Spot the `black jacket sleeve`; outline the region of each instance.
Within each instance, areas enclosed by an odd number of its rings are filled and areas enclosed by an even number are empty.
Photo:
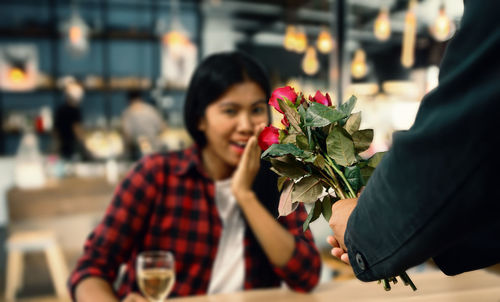
[[[496,15],[500,8],[500,2],[495,0],[469,1],[465,2],[465,10],[460,29],[448,46],[441,67],[439,86],[423,99],[414,124],[410,130],[396,133],[393,138],[393,146],[375,171],[359,199],[358,204],[349,219],[345,237],[351,263],[358,279],[368,281],[393,276],[432,257],[446,274],[454,274],[490,265],[500,261],[500,232],[491,231],[500,229],[500,201],[497,193],[499,164],[497,144],[500,121],[500,66],[497,58],[500,54],[500,18]]]

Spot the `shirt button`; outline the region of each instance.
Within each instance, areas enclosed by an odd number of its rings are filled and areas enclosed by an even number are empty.
[[[359,266],[361,270],[365,270],[366,267],[365,264],[364,260],[361,254],[359,253],[357,253],[355,257],[356,261]]]

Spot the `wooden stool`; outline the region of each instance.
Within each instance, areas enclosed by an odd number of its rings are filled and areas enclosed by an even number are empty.
[[[66,288],[66,282],[68,275],[68,269],[61,250],[53,233],[49,231],[16,231],[9,235],[6,243],[7,257],[7,269],[5,293],[5,297],[6,301],[14,301],[18,290],[22,288],[23,280],[23,271],[24,267],[23,258],[24,253],[36,251],[44,251],[45,253],[53,284],[58,298],[69,300],[69,294]]]

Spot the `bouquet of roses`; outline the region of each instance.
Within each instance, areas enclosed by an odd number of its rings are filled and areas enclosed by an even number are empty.
[[[361,119],[361,112],[352,113],[357,99],[353,96],[337,108],[333,106],[329,95],[318,91],[307,99],[300,93],[296,93],[293,88],[287,86],[275,90],[268,103],[283,115],[281,122],[284,126],[284,130],[272,126],[266,127],[259,136],[259,144],[263,152],[261,157],[271,162],[273,171],[279,175],[278,190],[282,192],[278,208],[280,216],[285,216],[294,211],[300,202],[313,204],[303,227],[304,230],[321,215],[328,221],[332,213],[332,205],[338,200],[348,198],[356,198],[385,153],[377,153],[366,160],[358,154],[368,149],[373,139],[373,129],[360,129]],[[405,284],[417,289],[407,274],[403,273],[399,276]],[[389,282],[397,282],[396,277],[382,280],[385,289],[390,290]]]

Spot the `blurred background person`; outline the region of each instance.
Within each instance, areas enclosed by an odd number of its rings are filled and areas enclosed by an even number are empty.
[[[63,81],[64,103],[56,109],[54,121],[54,131],[56,138],[56,144],[58,153],[65,159],[76,159],[85,157],[85,150],[84,143],[85,133],[82,124],[82,117],[80,105],[84,95],[84,90],[82,85],[70,76]]]
[[[136,160],[142,156],[140,155],[148,154],[159,150],[159,144],[158,137],[166,128],[166,124],[161,115],[153,106],[145,102],[142,97],[141,92],[137,90],[132,90],[127,93],[127,97],[129,105],[122,114],[122,124],[124,136],[128,151],[132,159]]]

